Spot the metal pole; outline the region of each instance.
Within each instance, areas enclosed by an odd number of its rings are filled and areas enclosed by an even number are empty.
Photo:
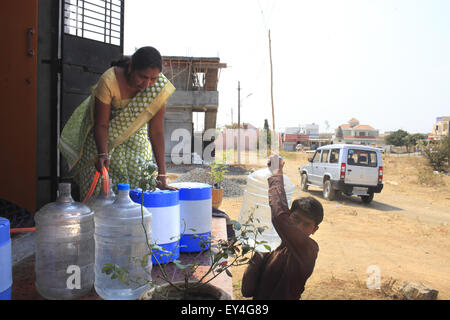
[[[274,137],[276,136],[275,129],[275,118],[274,111],[273,92],[273,72],[272,55],[271,44],[271,40],[270,29],[268,34],[269,36],[269,46],[270,62],[271,82],[271,94],[272,114],[272,128],[273,132],[271,140],[273,146],[277,147],[278,145],[278,137]],[[276,143],[274,146],[274,142],[276,138]]]
[[[238,81],[238,143],[238,149],[237,147],[238,155],[238,164],[240,164],[240,151],[241,147],[240,140],[240,89],[240,81]]]

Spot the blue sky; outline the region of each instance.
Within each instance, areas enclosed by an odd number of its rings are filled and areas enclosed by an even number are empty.
[[[268,30],[271,30],[273,63],[275,120],[277,129],[309,123],[319,124],[321,132],[327,131],[325,120],[329,125],[329,131],[353,117],[357,118],[361,124],[368,124],[382,132],[402,129],[411,133],[431,131],[436,117],[450,115],[450,1],[444,0],[295,0],[230,0],[226,1],[204,0],[169,0],[158,2],[146,0],[127,0],[125,10],[125,54],[132,54],[137,46],[153,45],[164,55],[179,56],[219,57],[229,67],[221,71],[219,85],[219,102],[218,125],[231,123],[231,108],[237,123],[237,84],[241,82],[241,120],[262,128],[265,118],[271,122],[270,67],[269,63]]]

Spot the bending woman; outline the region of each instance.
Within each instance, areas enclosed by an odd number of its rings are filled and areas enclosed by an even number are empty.
[[[132,188],[138,187],[144,164],[152,159],[152,148],[158,169],[158,189],[175,189],[167,185],[164,156],[165,149],[163,125],[166,102],[176,89],[162,73],[162,58],[159,52],[153,47],[143,47],[136,51],[131,58],[126,58],[112,64],[112,67],[105,71],[93,88],[92,93],[75,111],[63,129],[59,143],[59,148],[69,164],[69,169],[80,188],[80,195],[82,199],[86,196],[94,175],[97,170],[101,172],[104,166],[108,169],[109,175],[115,185],[119,183],[129,183]],[[99,184],[95,192],[99,192]]]

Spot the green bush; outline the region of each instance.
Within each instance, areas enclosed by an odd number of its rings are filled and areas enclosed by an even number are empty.
[[[450,136],[447,136],[442,139],[430,145],[424,149],[424,153],[426,157],[429,161],[433,169],[440,172],[447,171],[449,166],[450,152]]]

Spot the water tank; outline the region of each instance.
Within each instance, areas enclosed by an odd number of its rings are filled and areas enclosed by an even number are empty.
[[[169,185],[179,188],[180,212],[180,231],[182,235],[180,242],[180,252],[200,252],[209,249],[211,236],[212,222],[212,186],[204,183],[190,182],[181,182],[177,183],[172,183]]]
[[[264,168],[255,171],[247,177],[247,184],[243,196],[243,200],[238,221],[242,224],[247,222],[250,215],[253,211],[254,223],[256,227],[266,227],[262,235],[259,235],[258,241],[267,241],[272,250],[276,248],[281,242],[280,238],[273,227],[271,219],[271,210],[269,205],[268,192],[268,179],[271,175],[269,168]],[[287,176],[283,174],[284,186],[289,207],[290,207],[295,186]],[[267,251],[262,244],[256,248],[261,251]],[[259,222],[256,221],[257,218]]]
[[[73,200],[71,193],[71,183],[59,183],[59,196],[56,201],[45,205],[35,214],[35,258],[36,288],[40,295],[47,299],[57,300],[62,299],[75,299],[91,291],[94,283],[94,228],[93,211],[87,206]]]
[[[152,214],[144,207],[134,202],[129,196],[130,188],[129,184],[118,184],[118,191],[115,201],[108,206],[99,209],[95,214],[95,289],[98,295],[104,299],[111,300],[133,300],[139,298],[142,293],[150,288],[152,266],[150,258],[146,255],[150,252],[148,245],[151,241],[151,230]],[[102,273],[102,269],[108,265],[117,265],[128,272],[129,285],[116,278],[111,280],[111,274]],[[131,281],[138,281],[137,285]]]
[[[0,217],[0,300],[11,300],[12,273],[11,254],[10,224],[8,219]]]
[[[180,214],[179,191],[159,190],[155,190],[154,192],[144,191],[144,200],[143,204],[152,215],[152,242],[160,246],[170,253],[159,251],[152,256],[152,264],[163,263],[167,263],[179,258],[180,252],[179,242],[180,238]],[[132,200],[139,204],[142,203],[142,189],[134,189],[130,191],[130,196]]]

